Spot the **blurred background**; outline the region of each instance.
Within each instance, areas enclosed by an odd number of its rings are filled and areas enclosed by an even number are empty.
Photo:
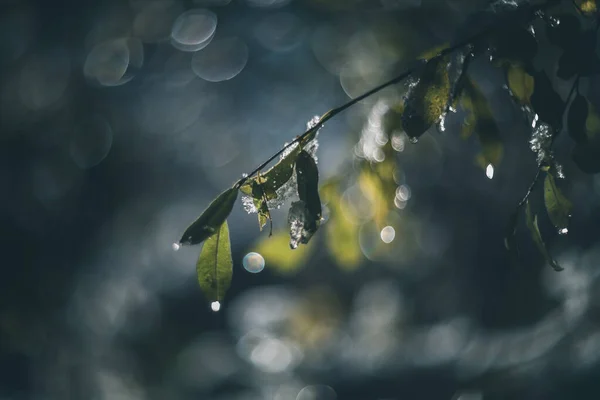
[[[519,225],[520,258],[512,261],[502,245],[507,220],[535,173],[535,156],[528,147],[529,130],[502,84],[501,74],[483,60],[475,61],[471,73],[487,96],[504,139],[504,161],[494,169],[482,168],[475,161],[479,146],[475,138],[460,139],[462,112],[448,116],[445,132],[431,131],[413,145],[398,131],[390,140],[381,133],[382,116],[406,88],[400,84],[364,101],[327,123],[320,133],[318,154],[326,221],[307,247],[289,251],[285,209],[273,210],[274,236],[258,229],[256,216],[245,213],[241,200],[229,219],[234,265],[233,283],[219,311],[212,312],[194,277],[199,245],[173,252],[172,244],[215,196],[307,128],[306,122],[402,71],[420,55],[452,39],[470,15],[487,7],[486,0],[0,0],[0,224],[2,253],[0,287],[0,400],[42,399],[381,400],[420,399],[596,399],[600,392],[600,283],[598,279],[600,178],[580,174],[568,157],[572,144],[562,135],[556,153],[566,172],[565,191],[575,205],[570,234],[558,236],[547,221],[540,222],[549,247],[566,271],[554,273],[539,256],[523,224]],[[364,171],[374,165],[386,165],[390,198]],[[583,80],[581,89],[594,103],[598,80]],[[564,97],[570,85],[555,78],[554,83]],[[539,57],[557,57],[550,48]],[[338,192],[328,195],[334,181]]]

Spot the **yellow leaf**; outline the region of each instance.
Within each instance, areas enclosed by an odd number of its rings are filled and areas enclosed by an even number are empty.
[[[509,64],[507,71],[507,78],[509,87],[514,96],[521,104],[526,105],[530,104],[530,99],[534,90],[534,78],[526,72],[525,72],[523,68],[515,64]]]

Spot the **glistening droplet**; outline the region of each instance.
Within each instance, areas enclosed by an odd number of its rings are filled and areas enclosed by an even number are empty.
[[[211,303],[211,307],[212,311],[217,312],[219,311],[221,306],[219,301],[215,301]]]

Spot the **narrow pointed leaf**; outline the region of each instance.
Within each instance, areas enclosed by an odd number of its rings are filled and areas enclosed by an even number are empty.
[[[526,209],[526,220],[527,226],[530,231],[533,240],[541,254],[543,255],[546,260],[555,271],[562,271],[563,269],[558,263],[550,254],[546,247],[541,235],[537,221],[537,216],[533,215],[529,202],[527,202]]]
[[[300,200],[292,203],[288,216],[288,222],[290,229],[290,248],[296,249],[299,243],[307,244],[312,236],[317,230],[320,224],[321,216],[322,212],[321,203],[318,191],[318,169],[314,159],[306,151],[302,151],[298,156],[296,165],[297,187]]]
[[[584,143],[587,141],[586,126],[586,121],[588,117],[588,103],[585,97],[579,94],[574,99],[570,106],[567,118],[567,126],[570,137],[577,143]]]
[[[228,225],[225,220],[214,235],[208,238],[204,244],[196,266],[199,284],[201,289],[209,301],[222,301],[230,285],[232,277],[232,269],[233,263],[232,259]]]
[[[310,213],[314,217],[316,221],[320,220],[322,212],[322,208],[318,190],[318,183],[319,177],[318,172],[318,168],[315,161],[312,156],[305,151],[301,151],[297,159],[296,165],[297,185],[299,198],[305,202]]]
[[[447,67],[448,56],[431,60],[424,66],[422,71],[419,75],[419,81],[411,90],[406,100],[402,121],[404,129],[408,136],[412,138],[417,138],[427,131],[431,125],[438,121],[439,118],[445,110],[451,89]]]
[[[197,220],[192,223],[184,232],[180,240],[180,244],[185,245],[194,245],[202,242],[217,232],[217,231],[229,215],[237,198],[238,192],[238,188],[230,188],[219,195],[200,216]]]
[[[554,178],[549,172],[546,176],[544,183],[544,197],[546,209],[551,220],[554,225],[560,232],[564,232],[567,229],[573,206],[571,202],[564,196],[558,187]]]

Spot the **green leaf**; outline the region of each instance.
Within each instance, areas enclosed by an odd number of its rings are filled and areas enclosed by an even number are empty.
[[[559,231],[559,233],[566,233],[568,228],[569,218],[570,218],[573,205],[562,193],[558,187],[554,178],[549,172],[546,176],[544,183],[544,197],[546,209],[551,220],[554,225]]]
[[[530,206],[529,201],[527,201],[526,208],[526,220],[527,226],[530,231],[533,240],[541,254],[543,255],[546,260],[555,271],[562,271],[563,269],[553,257],[552,257],[547,249],[540,232],[539,227],[537,221],[537,216],[533,215]]]
[[[198,279],[200,287],[207,298],[213,302],[218,301],[222,301],[231,283],[233,262],[232,259],[228,225],[226,220],[214,235],[208,238],[204,244],[196,265]]]
[[[240,189],[245,194],[251,196],[256,199],[262,200],[264,190],[264,195],[268,200],[277,199],[276,190],[283,186],[292,176],[296,159],[301,150],[301,146],[297,146],[293,149],[276,164],[264,173],[246,182]]]
[[[487,100],[476,84],[470,79],[465,79],[465,85],[461,99],[461,105],[469,114],[465,121],[466,128],[470,130],[475,130],[482,147],[482,154],[477,160],[481,167],[485,169],[491,163],[495,168],[499,165],[503,156],[503,146],[500,134]],[[465,136],[464,130],[462,135]]]
[[[587,140],[586,125],[586,121],[588,117],[588,103],[585,97],[579,94],[578,94],[572,102],[570,106],[567,118],[567,125],[569,134],[574,141],[578,143],[585,143]]]
[[[509,64],[506,71],[506,78],[510,89],[514,97],[523,105],[529,105],[531,97],[534,91],[534,78],[530,75],[520,66],[516,64]]]
[[[322,208],[318,190],[318,181],[319,179],[318,168],[313,157],[305,151],[301,151],[297,159],[296,165],[297,183],[297,187],[299,199],[305,202],[308,210],[315,219],[316,221],[320,221],[322,213]]]
[[[542,71],[539,71],[534,74],[535,84],[534,92],[531,97],[531,104],[533,109],[538,115],[541,121],[543,121],[547,123],[555,129],[562,126],[564,103],[559,94],[554,89],[546,73]]]
[[[417,138],[427,131],[431,125],[435,123],[446,109],[447,102],[450,96],[451,87],[447,68],[448,56],[430,60],[423,68],[419,76],[418,84],[411,88],[405,103],[405,108],[402,118],[402,124],[407,135],[411,138]]]
[[[231,212],[238,195],[238,189],[234,187],[227,190],[220,194],[207,208],[200,216],[197,220],[192,223],[184,232],[179,242],[180,245],[193,245],[198,244],[215,234]]]
[[[300,200],[292,203],[288,216],[288,223],[290,227],[290,247],[293,249],[297,248],[298,243],[307,244],[312,236],[317,230],[320,224],[321,216],[322,212],[320,199],[318,191],[318,169],[314,159],[305,151],[301,151],[297,158],[296,166],[297,182],[297,189]]]

